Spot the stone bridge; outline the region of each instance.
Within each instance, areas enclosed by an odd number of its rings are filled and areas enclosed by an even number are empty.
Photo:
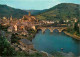
[[[56,29],[60,32],[62,32],[62,31],[67,29],[67,27],[38,27],[37,30],[40,29],[42,30],[42,33],[44,33],[46,29],[49,29],[51,33],[52,32]]]

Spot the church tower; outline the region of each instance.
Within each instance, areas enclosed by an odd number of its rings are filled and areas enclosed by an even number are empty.
[[[12,15],[10,18],[10,21],[12,21]]]
[[[31,16],[31,12],[29,10],[28,16]]]

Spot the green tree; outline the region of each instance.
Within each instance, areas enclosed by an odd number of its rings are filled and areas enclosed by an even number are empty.
[[[12,34],[11,39],[11,43],[18,43],[18,39],[19,40],[21,39],[16,36],[18,34],[14,33],[16,34]]]
[[[14,55],[15,57],[16,53],[15,51],[14,48],[11,47],[10,44],[5,37],[1,36],[0,37],[0,56],[13,56]]]
[[[79,32],[78,22],[76,22],[75,25],[74,30],[78,32]]]

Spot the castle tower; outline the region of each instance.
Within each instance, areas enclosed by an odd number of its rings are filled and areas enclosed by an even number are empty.
[[[29,10],[28,16],[31,16],[31,12]]]

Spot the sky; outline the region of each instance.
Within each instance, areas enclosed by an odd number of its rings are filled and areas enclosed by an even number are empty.
[[[15,8],[27,10],[39,10],[48,9],[58,4],[63,3],[71,3],[80,4],[80,0],[0,0],[0,4],[4,4]]]

